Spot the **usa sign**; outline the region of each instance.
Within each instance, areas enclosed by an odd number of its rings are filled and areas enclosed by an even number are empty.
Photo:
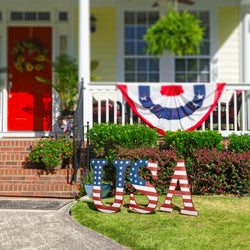
[[[91,163],[93,166],[94,175],[93,176],[93,201],[95,206],[100,212],[107,213],[115,213],[121,208],[124,197],[124,188],[125,172],[127,167],[131,165],[131,160],[114,160],[113,163],[116,169],[116,181],[115,198],[113,204],[109,206],[103,205],[101,198],[101,184],[103,167],[107,164],[107,160],[99,159],[92,159]],[[140,177],[137,170],[142,166],[146,166],[151,171],[153,179],[157,179],[158,164],[142,159],[133,163],[130,169],[129,176],[129,180],[134,188],[146,196],[148,200],[148,204],[145,208],[138,205],[133,194],[130,193],[129,208],[139,213],[152,213],[156,209],[158,202],[158,193],[154,186]],[[184,160],[179,160],[175,168],[165,200],[163,205],[160,206],[159,210],[163,212],[172,212],[173,210],[171,205],[173,196],[177,195],[182,197],[184,208],[180,212],[181,214],[194,216],[198,216],[199,212],[194,207],[190,190],[186,169]],[[178,182],[181,190],[176,190],[177,184]]]

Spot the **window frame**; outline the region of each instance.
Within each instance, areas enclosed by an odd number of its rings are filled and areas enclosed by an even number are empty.
[[[152,9],[143,9],[139,8],[141,9],[123,9],[120,21],[121,22],[120,37],[122,37],[123,38],[118,40],[122,40],[120,48],[120,53],[119,53],[122,59],[121,61],[122,61],[120,65],[121,73],[118,78],[122,80],[121,81],[125,82],[125,76],[126,72],[125,67],[125,61],[126,59],[130,59],[135,60],[135,64],[138,60],[143,59],[141,60],[146,59],[148,64],[152,59],[155,60],[155,57],[150,55],[143,54],[143,55],[136,54],[132,55],[126,55],[125,52],[125,40],[126,42],[125,35],[125,13],[128,12],[135,12],[133,13],[143,12],[147,13],[152,12],[156,12],[160,17],[160,14],[158,10]],[[150,75],[157,74],[158,80],[159,81],[152,81],[155,82],[160,82],[160,78],[161,74],[160,71],[161,69],[160,64],[161,66],[161,61],[160,57],[157,58],[158,62],[158,68],[157,70],[153,70],[149,73],[148,69],[145,71],[147,76],[147,81],[131,81],[134,82],[150,82],[148,80],[150,76]],[[135,72],[135,74],[140,74],[137,69],[136,70],[131,72]],[[136,28],[138,24],[136,22],[135,26]]]
[[[206,26],[202,25],[203,26],[208,27],[208,38],[204,38],[203,41],[209,43],[209,51],[207,55],[200,54],[194,55],[186,55],[182,57],[180,57],[176,55],[174,55],[173,63],[174,71],[174,82],[185,83],[208,83],[212,81],[211,75],[212,69],[211,61],[212,59],[212,32],[211,34],[212,24],[211,20],[212,18],[211,11],[209,10],[193,10],[191,9],[188,11],[196,13],[207,12],[208,16],[208,22]],[[201,80],[202,74],[202,70],[198,69],[193,71],[189,71],[188,68],[189,66],[188,61],[192,61],[190,60],[196,60],[200,62],[202,60],[208,60],[208,71],[204,70],[203,74],[208,76],[208,81],[203,81]],[[176,61],[178,60],[185,60],[185,70],[176,72]],[[184,74],[185,74],[185,81],[178,81],[176,77],[177,72]],[[188,81],[188,78],[190,73],[195,74],[197,74],[197,80],[195,81]],[[199,65],[196,67],[200,67],[200,63]]]

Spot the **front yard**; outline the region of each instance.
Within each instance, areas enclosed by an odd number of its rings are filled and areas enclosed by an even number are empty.
[[[123,245],[133,249],[191,249],[249,249],[250,241],[250,197],[245,197],[241,198],[218,196],[192,196],[195,208],[199,211],[199,217],[180,215],[179,211],[183,206],[181,197],[174,196],[172,204],[174,210],[173,214],[169,213],[160,212],[158,208],[151,214],[139,214],[134,212],[128,208],[129,200],[129,196],[125,195],[125,202],[127,205],[122,206],[121,211],[114,214],[103,214],[96,210],[92,200],[84,200],[76,204],[71,210],[72,217],[81,224],[113,239]],[[147,200],[145,196],[137,194],[136,199],[139,205],[147,204]],[[111,205],[113,202],[113,198],[103,199],[104,205]],[[165,196],[159,196],[159,205],[164,202]]]

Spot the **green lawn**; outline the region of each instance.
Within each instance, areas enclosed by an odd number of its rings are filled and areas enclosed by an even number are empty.
[[[250,197],[239,198],[200,196],[192,196],[195,208],[200,212],[198,217],[182,215],[178,213],[183,206],[181,197],[174,197],[172,204],[175,212],[171,213],[160,212],[158,208],[151,214],[139,214],[128,209],[126,205],[122,207],[121,211],[114,214],[104,214],[96,210],[92,200],[85,200],[77,203],[71,210],[73,218],[83,225],[92,229],[113,239],[123,245],[133,249],[176,249],[180,250],[187,249],[207,249],[211,250],[218,249],[250,249]],[[147,199],[143,196],[136,196],[137,204],[146,204]],[[103,199],[106,205],[113,204],[113,198]],[[160,204],[164,203],[165,196],[159,196]],[[129,204],[129,196],[125,196],[125,202]]]

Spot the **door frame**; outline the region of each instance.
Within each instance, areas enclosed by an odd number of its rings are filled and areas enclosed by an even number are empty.
[[[67,36],[67,47],[65,52],[74,57],[77,53],[76,44],[77,38],[75,30],[76,18],[75,16],[77,5],[74,1],[69,1],[62,3],[59,8],[55,0],[54,7],[53,5],[49,10],[46,4],[47,0],[44,0],[43,8],[39,6],[33,9],[36,11],[46,11],[50,12],[50,21],[38,21],[31,23],[27,21],[18,22],[9,20],[10,11],[30,11],[29,5],[27,3],[27,8],[22,7],[13,9],[13,5],[9,6],[6,4],[1,11],[2,13],[2,20],[0,20],[0,68],[6,66],[8,61],[7,55],[8,27],[27,27],[31,26],[38,27],[51,27],[52,31],[52,39],[51,43],[52,47],[52,62],[60,52],[60,36]],[[0,77],[4,80],[4,85],[2,91],[0,94],[0,137],[31,137],[54,136],[57,129],[60,133],[60,128],[55,126],[56,117],[59,115],[58,101],[56,92],[52,90],[52,131],[8,131],[8,118],[7,120],[8,113],[7,78],[7,72]],[[68,11],[68,22],[59,22],[57,18],[60,11]],[[17,2],[16,6],[20,6],[20,2]],[[52,79],[53,77],[53,71],[52,73]]]

